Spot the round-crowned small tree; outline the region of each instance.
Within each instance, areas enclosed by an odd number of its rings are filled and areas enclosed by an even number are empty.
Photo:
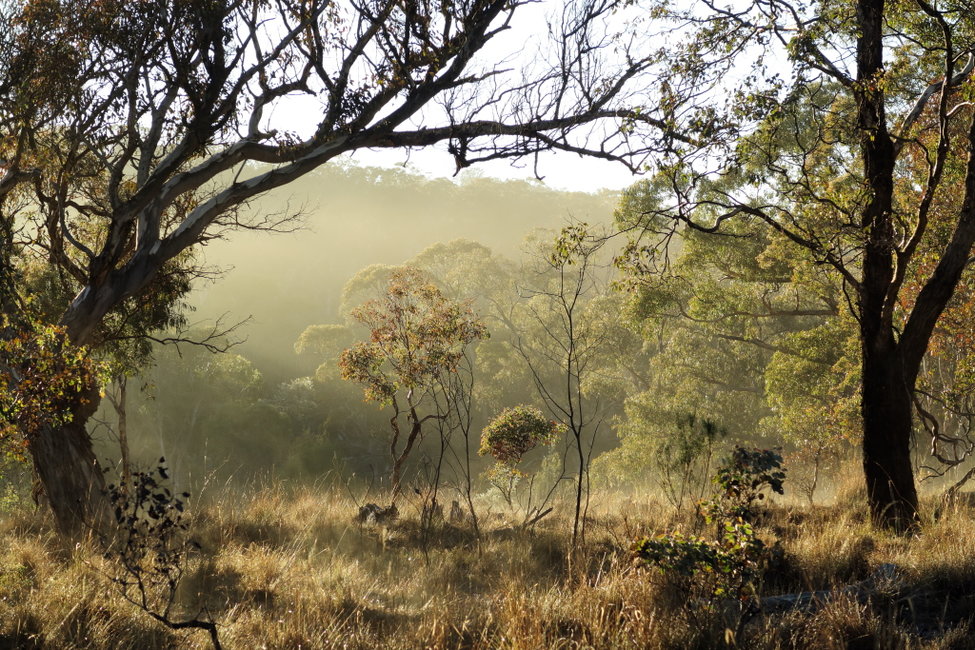
[[[566,431],[565,425],[546,418],[539,409],[524,404],[510,408],[505,408],[483,429],[479,454],[490,455],[497,461],[489,473],[490,480],[511,505],[512,491],[517,481],[525,473],[517,468],[524,455],[539,445],[551,445]]]

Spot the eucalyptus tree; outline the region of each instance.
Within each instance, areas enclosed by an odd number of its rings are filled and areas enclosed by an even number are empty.
[[[511,332],[511,345],[528,369],[537,393],[553,417],[565,428],[574,459],[574,466],[570,471],[563,455],[562,477],[575,473],[574,508],[572,546],[575,551],[580,540],[584,541],[590,500],[590,468],[594,447],[600,428],[605,428],[609,413],[608,405],[593,388],[603,368],[601,358],[615,345],[622,345],[622,341],[613,339],[619,314],[606,310],[607,302],[600,300],[608,291],[607,239],[585,223],[566,226],[551,245],[539,247],[535,259],[528,260],[518,287],[521,299],[513,303],[503,321]]]
[[[643,246],[632,240],[616,260],[623,273],[621,284],[627,289],[629,317],[642,333],[653,354],[649,384],[627,400],[627,416],[619,430],[625,442],[617,454],[625,467],[642,457],[666,470],[661,478],[672,483],[665,451],[676,446],[689,450],[693,445],[677,443],[699,428],[684,425],[696,418],[714,421],[739,440],[785,442],[797,451],[798,460],[810,462],[810,487],[816,484],[824,452],[836,452],[860,418],[853,414],[860,393],[842,369],[859,358],[850,356],[846,340],[856,336],[841,297],[842,282],[838,275],[795,249],[778,232],[740,222],[728,224],[721,236],[690,230],[683,232],[664,273],[651,273]],[[658,207],[660,177],[641,181],[625,191],[616,214],[619,229],[642,228],[644,215]]]
[[[637,170],[649,148],[630,146],[627,140],[634,128],[671,129],[632,95],[655,58],[640,51],[646,42],[618,38],[611,15],[626,3],[609,0],[581,0],[565,3],[536,50],[510,59],[500,37],[522,22],[528,2],[504,0],[454,0],[438,3],[395,0],[163,0],[80,3],[63,0],[32,0],[0,4],[0,160],[0,222],[3,235],[3,285],[9,286],[15,257],[37,258],[58,269],[71,297],[60,305],[57,321],[72,346],[101,346],[105,321],[126,301],[148,293],[164,268],[186,251],[234,228],[277,228],[282,216],[247,214],[247,201],[296,179],[342,155],[368,148],[412,148],[444,143],[459,169],[486,160],[532,156],[550,149],[615,159]],[[62,406],[72,417],[31,434],[29,450],[62,532],[72,535],[103,510],[102,478],[83,424],[99,400],[97,386],[90,381]],[[21,309],[5,287],[2,310],[9,315]]]
[[[407,268],[392,272],[383,295],[359,305],[352,313],[353,318],[369,329],[369,340],[359,342],[343,352],[339,362],[342,378],[362,385],[365,399],[391,409],[389,447],[391,462],[390,494],[394,502],[400,493],[404,468],[414,448],[424,438],[424,426],[427,422],[444,421],[452,415],[441,406],[451,404],[448,376],[459,372],[467,357],[467,347],[488,336],[485,326],[467,304],[450,300],[422,273],[415,269]]]
[[[855,316],[859,338],[863,464],[871,513],[878,524],[902,530],[916,525],[918,504],[910,449],[916,384],[931,337],[969,262],[975,234],[975,122],[970,102],[975,64],[975,16],[968,1],[841,1],[743,0],[726,5],[705,0],[687,5],[653,1],[652,16],[672,26],[669,69],[660,80],[661,106],[672,129],[693,128],[703,135],[697,143],[673,142],[659,203],[646,218],[650,229],[673,231],[678,225],[709,233],[771,229],[842,278],[842,291],[836,296]]]

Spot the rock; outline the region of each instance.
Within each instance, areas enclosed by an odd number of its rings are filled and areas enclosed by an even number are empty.
[[[378,525],[390,523],[398,517],[398,510],[394,504],[384,508],[374,503],[368,503],[360,508],[355,519],[358,524]]]
[[[818,609],[839,595],[846,595],[864,603],[868,598],[879,593],[896,589],[900,582],[899,570],[896,565],[887,563],[878,567],[870,577],[860,582],[831,590],[824,590],[781,595],[762,598],[759,605],[759,613],[765,615],[781,613],[793,610],[812,611]]]

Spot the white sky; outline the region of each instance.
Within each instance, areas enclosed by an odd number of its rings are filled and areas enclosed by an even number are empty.
[[[548,19],[562,10],[563,0],[542,0],[517,8],[509,30],[497,35],[479,55],[478,60],[491,63],[502,62],[503,67],[516,70],[541,58],[541,50],[547,47]],[[627,187],[637,180],[624,165],[566,152],[545,152],[538,157],[537,173],[545,185],[560,190],[596,192],[602,189],[619,190]],[[352,161],[362,165],[389,167],[407,165],[410,169],[430,177],[451,178],[456,174],[454,160],[443,145],[411,150],[359,150],[352,155]],[[301,135],[314,129],[319,107],[306,96],[293,97],[269,110],[269,127],[289,130]],[[499,160],[475,165],[462,173],[505,179],[536,180],[535,159],[527,158],[519,161]],[[510,79],[517,79],[517,73]]]
[[[619,190],[627,187],[638,179],[622,164],[591,158],[584,158],[568,152],[549,152],[539,157],[538,172],[546,186],[561,190],[593,192],[603,189]],[[453,177],[455,169],[453,158],[443,148],[429,148],[410,152],[391,150],[357,152],[352,159],[360,164],[384,167],[390,167],[407,163],[412,169],[431,177]],[[520,161],[493,161],[476,165],[463,172],[504,179],[535,179],[535,172],[531,158]]]

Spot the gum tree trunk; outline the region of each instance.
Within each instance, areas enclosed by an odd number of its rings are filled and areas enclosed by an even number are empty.
[[[867,235],[864,248],[862,278],[859,290],[859,309],[862,373],[863,461],[869,506],[875,525],[902,531],[914,526],[917,519],[917,499],[910,453],[910,440],[913,423],[912,397],[916,372],[904,367],[904,357],[894,334],[894,317],[898,282],[894,260],[899,259],[893,217],[894,175],[897,153],[888,129],[883,85],[877,83],[884,71],[883,48],[884,0],[860,0],[857,5],[857,18],[860,29],[857,45],[857,103],[865,186],[869,199],[861,215],[861,227]],[[921,356],[926,347],[929,336],[923,340]]]
[[[85,427],[97,409],[101,400],[99,386],[93,383],[71,396],[67,409],[71,416],[63,423],[44,426],[28,438],[28,449],[38,478],[60,534],[66,541],[78,541],[88,534],[95,532],[106,535],[111,533],[112,520],[103,471],[95,456],[91,438]],[[103,317],[107,308],[97,310],[90,308],[94,292],[89,291],[78,296],[60,320],[72,345],[83,346],[89,344],[89,337]]]
[[[86,423],[97,408],[99,399],[97,387],[92,387],[78,398],[71,421],[59,426],[44,426],[29,439],[28,446],[35,470],[55,519],[58,531],[66,540],[77,541],[94,530],[104,533],[110,520],[103,472],[93,452],[91,439],[86,429]]]
[[[865,351],[863,365],[863,387],[862,406],[863,428],[863,465],[870,511],[875,524],[900,532],[908,531],[918,523],[918,499],[915,485],[911,455],[911,438],[913,423],[913,411],[912,404],[913,382],[904,376],[903,368],[896,350],[887,350],[885,354],[875,356]]]

